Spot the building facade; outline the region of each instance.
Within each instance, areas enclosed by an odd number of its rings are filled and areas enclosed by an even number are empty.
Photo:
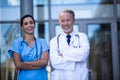
[[[62,10],[67,9],[72,9],[75,13],[75,17],[76,21],[75,22],[74,29],[77,31],[83,32],[87,34],[89,39],[91,50],[90,48],[90,53],[88,61],[89,75],[89,80],[120,80],[120,29],[120,0],[0,0],[0,6],[1,4],[0,11],[0,45],[1,65],[1,71],[0,76],[1,80],[13,80],[14,74],[14,64],[12,60],[9,56],[7,52],[13,40],[23,35],[23,32],[21,32],[20,25],[20,17],[25,14],[30,14],[34,16],[36,23],[36,25],[35,36],[45,38],[49,45],[49,43],[50,39],[57,35],[62,31],[59,24],[58,17],[59,14]],[[47,69],[48,73],[48,77],[49,77],[50,71],[50,67],[48,64]]]

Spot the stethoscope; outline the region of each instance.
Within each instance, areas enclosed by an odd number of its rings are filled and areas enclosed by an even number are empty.
[[[35,43],[36,51],[35,59],[33,60],[38,60],[38,55],[39,57],[38,53],[38,49],[36,39],[34,36]],[[23,42],[22,40],[21,45],[22,47],[25,43],[28,47],[28,44],[25,40],[23,36]]]
[[[71,44],[75,44],[73,46],[73,48],[80,48],[80,41],[79,43],[80,38],[78,34],[75,35],[76,40],[75,38],[76,41],[77,39],[76,44],[74,40]],[[61,34],[60,33],[57,37],[57,49],[58,47],[57,52],[60,53],[59,42],[59,38]]]

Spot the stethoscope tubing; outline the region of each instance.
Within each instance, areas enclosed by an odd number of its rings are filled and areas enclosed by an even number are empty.
[[[36,50],[36,55],[35,60],[39,58],[38,51],[37,42],[35,37],[34,37]],[[23,46],[23,42],[24,44],[25,42],[28,47],[28,44],[25,40],[23,36],[23,41],[21,42],[21,46]]]
[[[60,33],[57,37],[57,45],[58,51],[57,49],[58,55],[60,53],[59,42],[59,38],[61,34]],[[77,34],[74,36],[78,38],[77,40],[79,41],[77,42],[79,45],[78,47],[76,46],[72,46],[75,48],[80,48],[79,39],[80,39],[79,35]]]

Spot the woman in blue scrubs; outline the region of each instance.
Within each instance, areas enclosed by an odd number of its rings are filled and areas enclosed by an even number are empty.
[[[25,32],[24,37],[21,37],[13,41],[11,48],[8,51],[9,55],[13,58],[16,70],[20,71],[19,72],[18,76],[18,80],[48,80],[47,75],[46,66],[48,63],[48,46],[46,41],[44,40],[46,39],[39,38],[35,38],[34,36],[35,26],[35,22],[34,18],[30,15],[26,15],[21,18],[21,27],[24,32]]]

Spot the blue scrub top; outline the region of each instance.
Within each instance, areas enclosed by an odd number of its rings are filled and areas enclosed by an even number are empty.
[[[40,59],[41,56],[44,51],[48,50],[48,46],[46,41],[45,39],[37,38],[36,39],[36,44],[34,41],[34,45],[31,47],[29,47],[27,42],[25,41],[24,41],[23,37],[21,37],[13,41],[11,48],[8,50],[8,54],[12,57],[13,57],[13,52],[16,52],[20,55],[21,59],[22,62],[26,62],[33,61],[37,59]],[[33,70],[24,70],[22,69],[20,70],[18,80],[48,80],[47,76],[46,67],[46,66],[43,67],[39,69]]]

